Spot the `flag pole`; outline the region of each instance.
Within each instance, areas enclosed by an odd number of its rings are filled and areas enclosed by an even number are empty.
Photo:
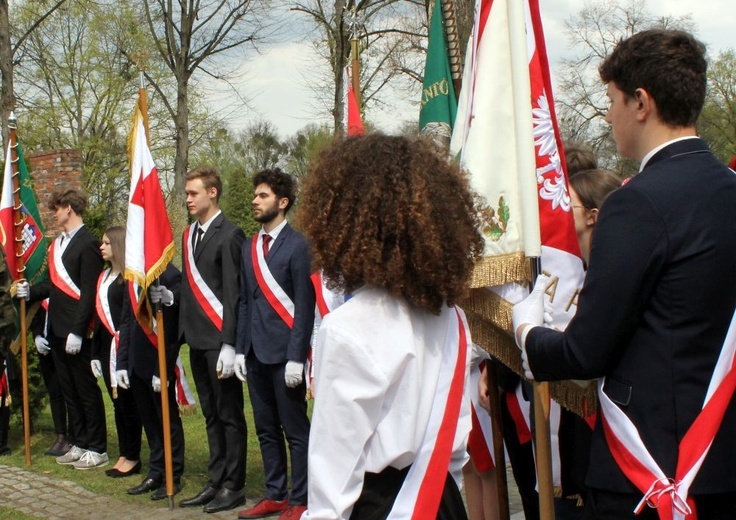
[[[24,276],[25,262],[23,255],[22,220],[20,213],[21,206],[20,191],[16,130],[17,126],[17,119],[12,111],[8,119],[10,157],[12,169],[13,195],[13,217],[15,237],[15,248],[17,279],[21,281],[26,281]],[[25,455],[26,465],[31,466],[30,425],[28,370],[27,332],[26,311],[26,299],[20,298],[20,328],[23,416]]]
[[[552,474],[552,458],[550,428],[550,398],[549,383],[533,381],[534,433],[535,438],[540,520],[555,520],[554,493],[554,486]],[[541,257],[530,257],[532,280],[535,281],[541,272]]]
[[[351,80],[353,91],[358,109],[360,109],[361,96],[360,85],[360,75],[359,50],[358,46],[359,40],[358,36],[360,23],[359,16],[353,7],[350,20],[351,42]]]
[[[489,398],[491,405],[489,413],[491,420],[494,459],[496,470],[497,494],[500,520],[510,520],[510,509],[503,435],[503,422],[501,412],[501,396],[499,391],[497,370],[494,363],[487,363],[486,375]],[[458,101],[462,85],[462,78],[463,66],[453,0],[441,0],[441,7],[447,53],[455,95],[455,100]]]
[[[164,454],[166,490],[169,510],[173,510],[174,504],[173,462],[172,457],[170,411],[168,388],[168,381],[164,318],[160,301],[154,305],[157,324],[157,332],[159,375],[161,382],[161,396]],[[146,141],[150,147],[150,141],[148,133],[148,116],[146,90],[143,86],[143,76],[142,71],[140,76],[141,86],[139,91],[140,109],[143,120],[143,125],[146,135]],[[159,281],[157,277],[155,284],[158,285]]]

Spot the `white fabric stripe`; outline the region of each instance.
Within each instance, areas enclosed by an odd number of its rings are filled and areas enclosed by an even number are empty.
[[[601,409],[616,439],[625,446],[638,461],[643,465],[658,479],[667,479],[667,477],[648,451],[642,440],[636,427],[620,408],[613,403],[603,390],[605,378],[601,378],[598,385],[598,392]],[[736,312],[734,312],[728,331],[709,385],[703,408],[705,407],[715,391],[720,385],[732,366],[736,352]],[[676,485],[675,493],[683,503],[687,502],[689,488],[698,472],[709,450],[713,439],[703,454]],[[673,508],[673,520],[684,520],[685,515],[677,509]]]
[[[186,402],[179,402],[178,405],[192,405],[196,404],[196,400],[190,387],[188,382],[183,364],[180,357],[177,357],[176,364],[179,370],[179,381],[181,385],[185,398]],[[177,400],[179,400],[178,392],[177,395]]]
[[[258,235],[256,251],[258,262],[263,279],[271,291],[277,299],[283,306],[291,317],[294,318],[295,307],[293,302],[286,293],[280,286],[271,273],[266,262],[263,252],[263,234],[259,233]]]
[[[109,362],[110,378],[110,384],[112,388],[116,388],[118,384],[116,376],[117,358],[117,336],[113,334],[111,342]]]
[[[81,296],[81,292],[77,285],[74,283],[64,265],[62,259],[62,253],[60,245],[60,238],[57,236],[54,252],[53,259],[56,272],[61,279],[72,291],[79,299]]]
[[[223,317],[223,304],[216,296],[208,286],[202,277],[195,263],[191,243],[191,239],[192,225],[187,228],[186,240],[188,245],[187,266],[195,283],[217,315],[222,321]]]
[[[460,314],[453,309],[448,309],[448,318],[454,321],[453,325],[449,327],[445,338],[441,368],[427,428],[422,444],[398,494],[387,520],[395,520],[411,518],[416,505],[417,496],[426,474],[431,457],[434,451],[447,403],[454,372],[454,367],[457,360],[457,349],[459,334],[459,324]],[[466,337],[469,329],[465,322]],[[467,338],[469,349],[471,344],[469,336]]]
[[[475,366],[470,370],[469,385],[469,391],[472,405],[474,410],[489,452],[495,466],[496,463],[494,450],[492,426],[490,414],[479,405],[479,399],[478,384],[483,373]]]

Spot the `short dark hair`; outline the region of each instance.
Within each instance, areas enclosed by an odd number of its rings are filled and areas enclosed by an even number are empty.
[[[694,126],[704,104],[707,79],[707,62],[705,56],[705,45],[686,32],[675,30],[653,29],[640,32],[619,42],[613,51],[604,61],[598,70],[603,83],[613,83],[629,98],[634,96],[637,89],[642,88],[654,99],[661,122],[673,127],[687,127]]]
[[[278,168],[273,169],[266,169],[259,172],[253,177],[253,186],[254,188],[261,184],[265,184],[269,186],[279,200],[286,197],[289,201],[284,211],[285,215],[293,205],[296,197],[296,183],[294,177]]]
[[[576,192],[583,206],[589,210],[601,208],[606,198],[621,185],[621,180],[615,173],[608,170],[600,169],[590,169],[577,172],[569,176],[569,181],[570,185]]]
[[[579,142],[569,141],[564,141],[563,147],[567,168],[568,175],[572,175],[577,172],[585,170],[589,170],[597,168],[597,159],[594,151],[587,145]]]
[[[67,189],[69,190],[59,191],[53,193],[48,203],[48,208],[54,211],[60,207],[65,207],[69,206],[78,216],[83,216],[84,213],[87,207],[87,200],[84,194],[80,191],[76,189]]]
[[[201,179],[202,183],[207,191],[214,187],[217,191],[216,199],[218,202],[222,193],[223,185],[219,172],[216,168],[210,167],[200,166],[189,171],[186,176],[186,181],[197,179]]]

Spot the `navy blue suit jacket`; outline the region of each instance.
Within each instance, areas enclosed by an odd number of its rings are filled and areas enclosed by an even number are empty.
[[[310,278],[311,268],[311,258],[308,244],[302,235],[286,224],[270,247],[266,262],[274,278],[294,303],[295,309],[293,328],[290,329],[269,303],[258,285],[253,268],[251,257],[251,243],[258,236],[247,239],[243,245],[241,265],[241,288],[239,302],[238,328],[236,352],[247,355],[252,348],[258,360],[265,364],[275,364],[290,361],[305,362],[308,354],[310,339],[314,324],[315,294]]]
[[[678,445],[702,407],[706,391],[736,305],[736,175],[717,160],[701,139],[689,139],[672,143],[654,155],[641,173],[609,196],[603,206],[593,236],[590,260],[576,315],[563,333],[536,326],[527,336],[526,347],[532,372],[538,380],[589,379],[606,376],[604,391],[635,424],[646,447],[668,477],[675,477]],[[690,490],[694,494],[736,491],[736,450],[731,446],[736,435],[736,409],[733,399],[710,451]],[[637,491],[618,468],[608,448],[599,418],[593,436],[587,484],[598,489],[629,493]]]

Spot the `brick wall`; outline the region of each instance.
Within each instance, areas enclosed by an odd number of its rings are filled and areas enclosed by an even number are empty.
[[[26,158],[35,189],[42,221],[48,237],[55,237],[60,231],[56,226],[52,211],[48,209],[48,202],[54,192],[72,188],[81,189],[82,157],[80,150],[66,149],[64,150],[56,150],[27,155]]]

